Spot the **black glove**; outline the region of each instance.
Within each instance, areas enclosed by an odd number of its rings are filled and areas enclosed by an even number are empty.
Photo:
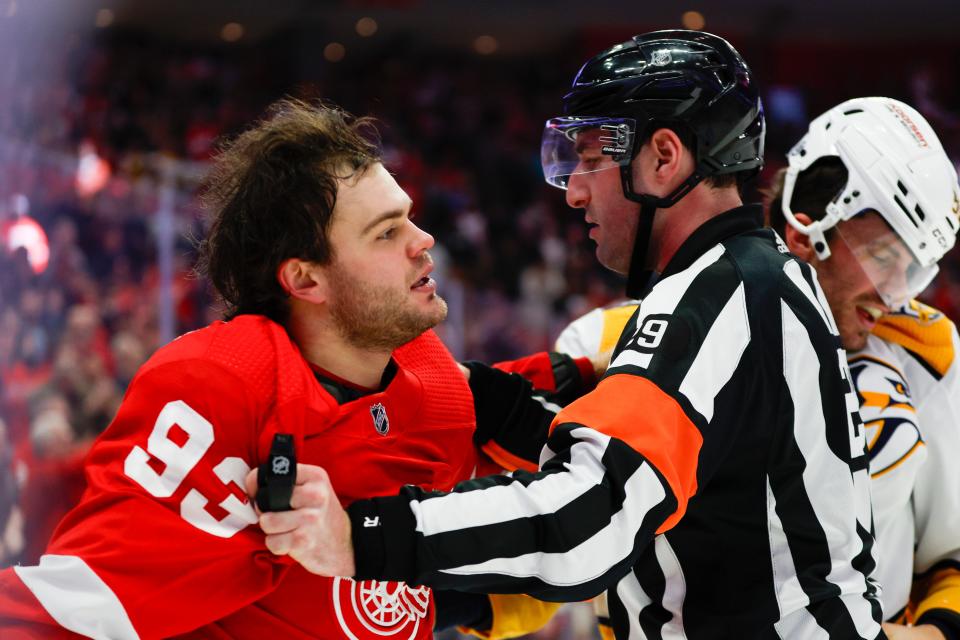
[[[261,512],[291,510],[290,501],[296,481],[296,457],[293,436],[289,434],[281,434],[277,433],[274,437],[267,461],[260,465],[258,475],[258,489],[256,495],[256,503]]]

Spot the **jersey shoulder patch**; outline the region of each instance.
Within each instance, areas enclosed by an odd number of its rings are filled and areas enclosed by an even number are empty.
[[[882,317],[874,328],[873,334],[884,340],[901,346],[918,359],[930,373],[939,379],[943,377],[949,369],[955,359],[955,350],[953,338],[954,328],[953,322],[939,311],[913,299],[907,306],[900,310]]]

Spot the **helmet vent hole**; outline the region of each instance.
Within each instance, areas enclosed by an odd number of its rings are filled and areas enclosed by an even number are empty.
[[[894,199],[898,205],[907,216],[910,221],[915,225],[913,226],[919,226],[917,221],[913,215],[901,200],[899,196],[895,194]]]
[[[861,109],[852,109],[843,112],[843,115],[852,115],[857,113],[861,113],[864,111]]]
[[[925,216],[924,212],[921,207],[918,205],[915,207],[915,211],[921,221],[925,220]]]
[[[948,224],[952,230],[956,230],[956,226],[950,218],[951,217],[946,217],[945,219]]]
[[[899,188],[903,195],[908,195],[908,191],[901,181],[898,180],[897,183],[898,188]]]

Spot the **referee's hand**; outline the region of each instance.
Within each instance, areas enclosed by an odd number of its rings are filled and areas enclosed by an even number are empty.
[[[291,510],[262,513],[258,512],[260,525],[266,536],[266,546],[275,555],[288,555],[312,573],[325,576],[342,576],[351,577],[356,573],[351,535],[351,523],[335,494],[326,471],[319,466],[298,464],[296,483],[290,501]],[[246,478],[245,487],[251,498],[256,494],[258,486],[257,479],[258,469],[253,469]]]

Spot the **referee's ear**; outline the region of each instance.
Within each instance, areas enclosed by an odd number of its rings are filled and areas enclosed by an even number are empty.
[[[794,228],[791,224],[787,223],[784,230],[785,235],[784,239],[789,251],[807,263],[814,264],[816,260],[816,254],[809,236]],[[806,213],[796,212],[794,214],[798,221],[804,225],[812,224],[812,220]]]

